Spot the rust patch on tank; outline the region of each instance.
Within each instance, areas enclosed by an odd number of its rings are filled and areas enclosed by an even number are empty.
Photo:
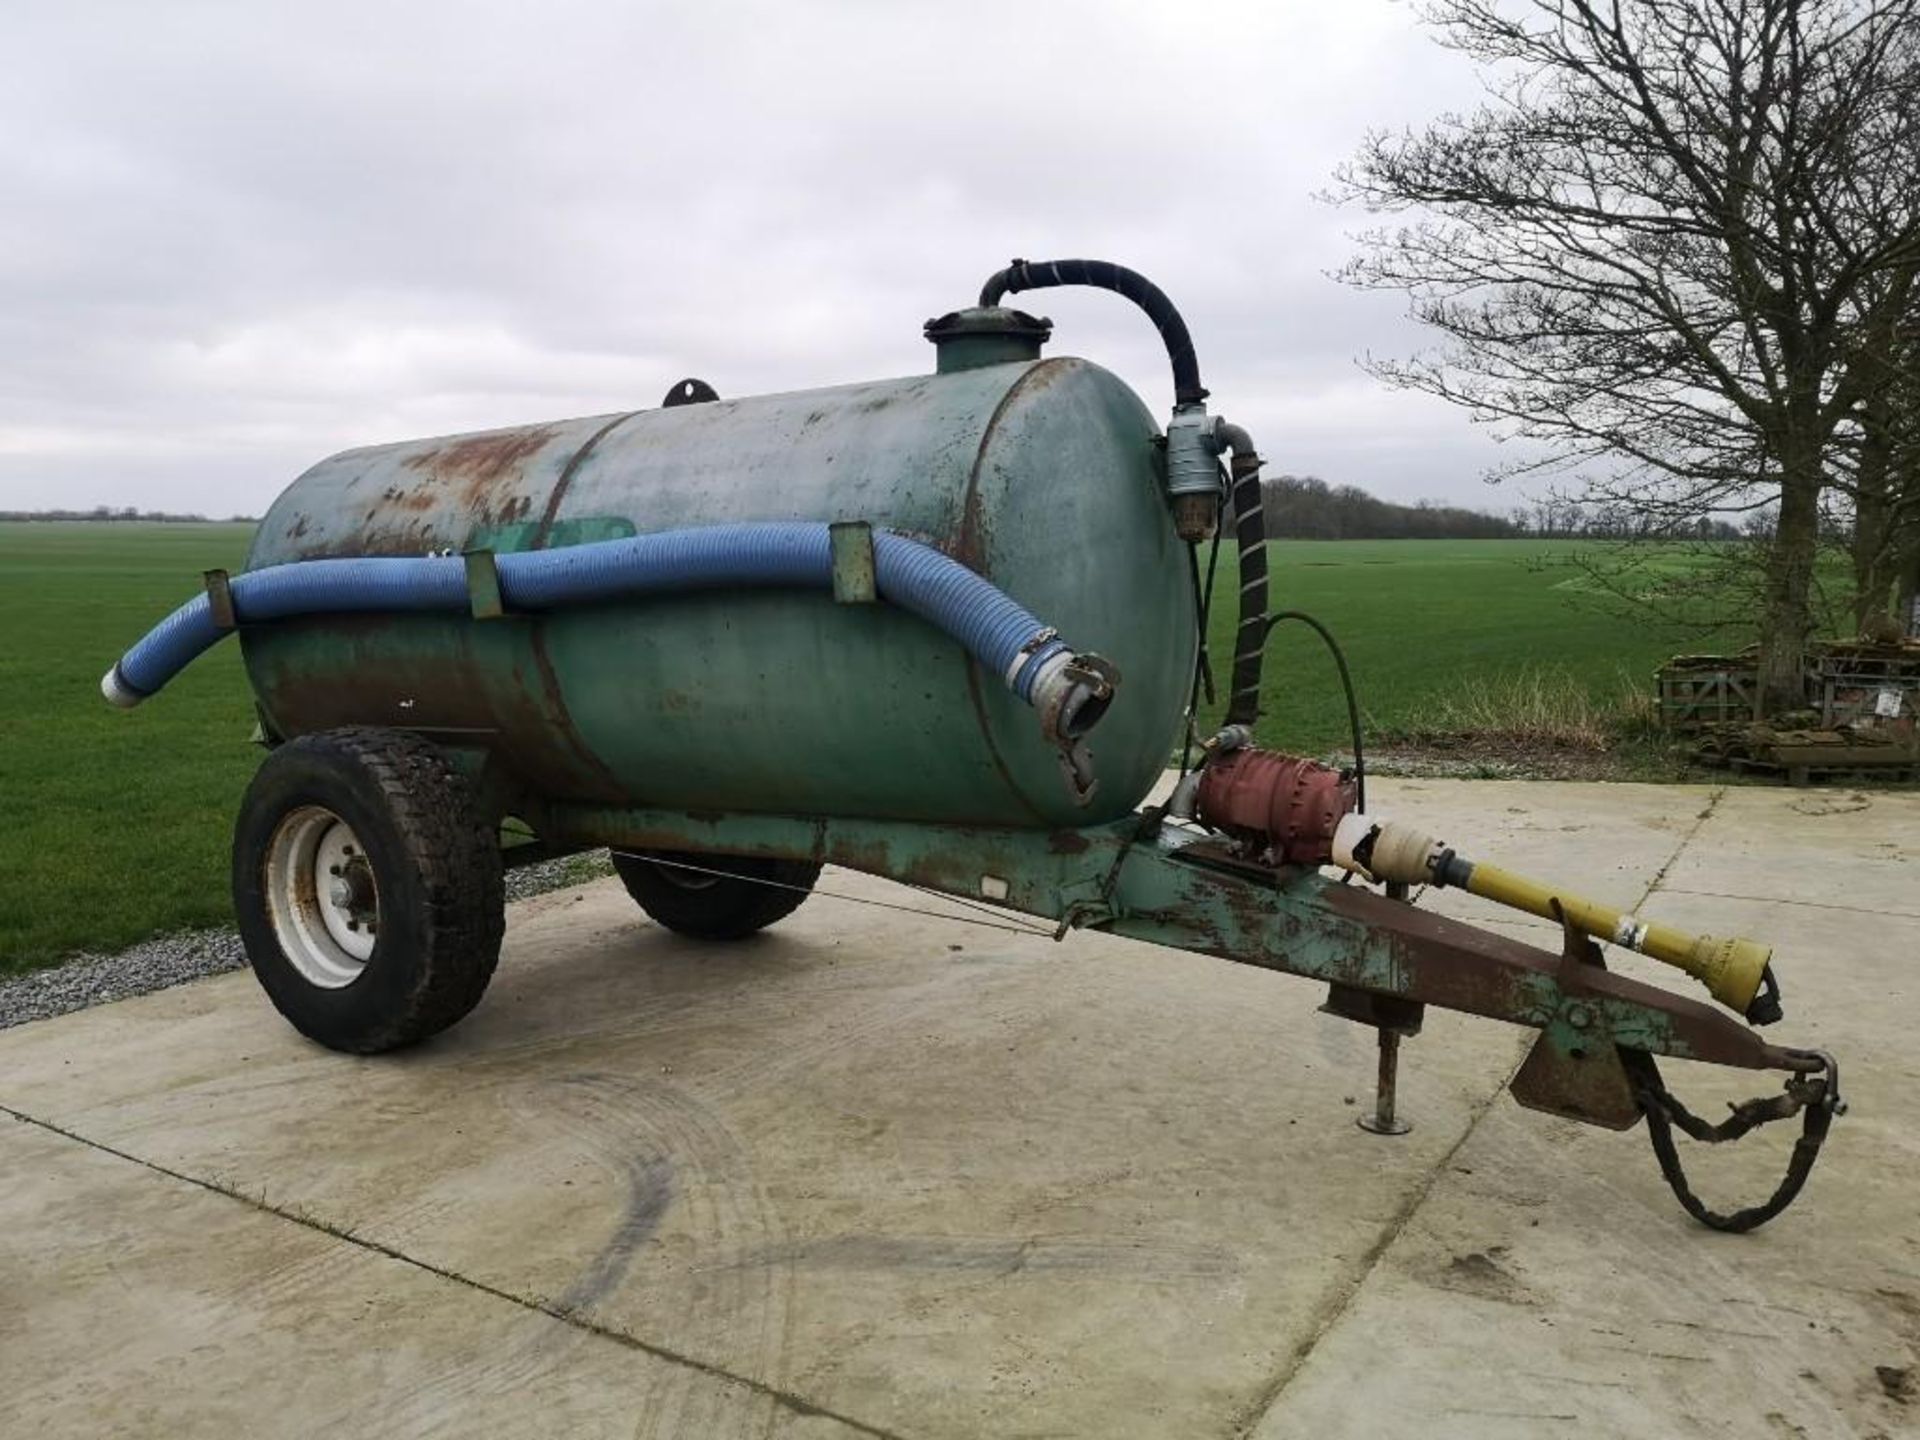
[[[528,463],[550,446],[561,431],[558,425],[550,424],[460,438],[407,457],[401,465],[420,476],[418,483],[389,483],[368,510],[362,536],[392,554],[397,538],[391,521],[405,515],[419,522],[434,516],[438,524],[421,525],[422,549],[460,545],[476,528],[499,529],[525,520],[532,513],[532,498],[526,488]]]
[[[472,498],[483,497],[508,477],[517,478],[525,463],[549,445],[559,431],[555,425],[538,425],[523,429],[488,433],[456,439],[439,448],[410,456],[403,462],[407,468],[429,474],[436,483],[457,488]]]
[[[829,847],[833,863],[865,873],[885,876],[893,873],[889,848],[884,841],[857,842],[839,838]]]
[[[483,654],[476,633],[443,617],[335,615],[283,622],[256,636],[246,650],[258,693],[286,736],[351,725],[378,725],[414,731],[442,743],[483,749],[543,796],[575,795],[616,800],[624,797],[605,770],[578,743],[561,710],[558,721],[525,682],[523,664],[502,665],[498,654]]]

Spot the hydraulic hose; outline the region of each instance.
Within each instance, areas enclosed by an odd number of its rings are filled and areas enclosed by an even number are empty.
[[[1254,725],[1258,718],[1267,634],[1273,620],[1266,614],[1269,601],[1267,541],[1260,473],[1263,462],[1245,428],[1220,420],[1215,425],[1215,439],[1221,451],[1230,453],[1230,494],[1239,564],[1238,624],[1224,725]]]
[[[1210,392],[1202,385],[1195,350],[1185,321],[1164,291],[1136,271],[1109,262],[1080,259],[1031,262],[1017,259],[987,280],[978,299],[982,307],[997,306],[1004,295],[1034,289],[1077,286],[1105,289],[1128,298],[1152,320],[1162,336],[1173,372],[1177,405],[1199,404]]]
[[[543,612],[578,605],[700,589],[756,587],[833,588],[831,527],[822,522],[766,522],[685,529],[546,550],[495,555],[502,603],[512,612]],[[876,589],[881,598],[918,616],[953,638],[1020,697],[1041,712],[1047,737],[1065,745],[1083,735],[1107,709],[1114,679],[1110,666],[1075,654],[1053,631],[986,579],[930,546],[892,531],[871,531]],[[457,555],[312,559],[267,567],[234,577],[229,584],[235,622],[246,624],[333,612],[470,612],[466,559]],[[129,708],[154,693],[225,634],[206,593],[181,605],[125,653],[102,680],[102,693],[115,705]]]

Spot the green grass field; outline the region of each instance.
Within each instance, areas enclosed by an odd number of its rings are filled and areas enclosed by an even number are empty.
[[[157,702],[128,713],[110,708],[98,694],[99,677],[129,644],[196,588],[203,569],[241,567],[251,526],[74,524],[0,524],[0,807],[0,971],[27,968],[77,948],[114,949],[158,931],[229,921],[227,850],[233,812],[261,752],[247,743],[254,717],[237,647],[226,644],[194,665]]]
[[[1510,541],[1270,541],[1270,610],[1304,610],[1332,629],[1347,657],[1368,732],[1423,729],[1434,711],[1472,686],[1541,673],[1598,696],[1614,697],[1631,684],[1651,689],[1651,673],[1661,661],[1700,638],[1685,631],[1622,618],[1608,609],[1569,556],[1581,542],[1516,540]],[[1320,638],[1306,626],[1281,624],[1271,635],[1263,678],[1261,740],[1273,746],[1314,752],[1346,747],[1349,732],[1338,672]],[[1209,629],[1212,663],[1223,709],[1237,612],[1237,573],[1224,546]]]
[[[155,932],[228,921],[227,849],[233,813],[260,752],[247,743],[254,719],[237,646],[223,645],[191,667],[160,699],[129,713],[111,709],[98,697],[98,677],[129,643],[196,588],[204,568],[241,566],[249,531],[232,525],[0,524],[0,805],[0,972],[30,968],[76,950],[118,948]],[[1611,618],[1587,604],[1564,543],[1514,542],[1282,542],[1274,545],[1273,605],[1313,612],[1341,637],[1372,727],[1418,727],[1421,716],[1465,683],[1543,664],[1598,692],[1617,692],[1623,670],[1640,681],[1688,638]],[[1317,752],[1345,744],[1346,722],[1334,667],[1311,631],[1288,625],[1273,636],[1266,673],[1264,741]],[[1221,685],[1231,658],[1235,575],[1223,552],[1211,644]]]

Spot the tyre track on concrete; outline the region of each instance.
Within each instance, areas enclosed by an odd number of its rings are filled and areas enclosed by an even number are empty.
[[[1431,1168],[1361,1256],[1349,1279],[1329,1298],[1305,1339],[1282,1360],[1281,1365],[1237,1416],[1229,1431],[1235,1437],[1251,1437],[1284,1399],[1286,1391],[1308,1363],[1320,1343],[1342,1322],[1377,1266],[1396,1243],[1500,1098],[1508,1092],[1512,1079],[1526,1059],[1524,1048],[1506,1075],[1471,1112],[1461,1134]],[[1713,790],[1689,827],[1650,879],[1632,910],[1636,912],[1658,891],[1689,845],[1708,823],[1726,792],[1722,786]]]
[[[319,1218],[271,1204],[227,1184],[186,1173],[75,1132],[52,1122],[0,1103],[0,1114],[164,1177],[324,1235],[378,1257],[401,1264],[623,1348],[706,1377],[723,1387],[744,1392],[780,1410],[800,1417],[825,1419],[877,1440],[905,1440],[897,1434],[766,1384],[758,1379],[645,1340],[538,1298],[513,1292],[353,1232],[340,1229]]]
[[[695,1271],[700,1257],[746,1244],[778,1244],[785,1233],[753,1169],[751,1154],[724,1121],[701,1102],[671,1084],[619,1075],[583,1072],[507,1093],[505,1105],[521,1122],[544,1127],[553,1111],[575,1117],[574,1130],[604,1165],[631,1173],[657,1173],[660,1166],[672,1167],[672,1237],[690,1246],[693,1264],[675,1267],[684,1283],[655,1295],[673,1305],[668,1319],[686,1350],[704,1352],[710,1364],[756,1379],[766,1392],[745,1403],[683,1373],[679,1383],[650,1391],[636,1430],[637,1437],[771,1433],[781,1416],[767,1396],[784,1389],[791,1315],[791,1266],[767,1266],[718,1279]],[[667,1211],[652,1218],[631,1209],[605,1247],[552,1304],[570,1314],[592,1316],[620,1294],[639,1249],[653,1239]]]
[[[564,1367],[597,1328],[621,1328],[603,1313],[628,1284],[634,1262],[671,1217],[675,1239],[690,1242],[694,1259],[743,1244],[777,1248],[781,1235],[743,1147],[729,1129],[697,1101],[660,1082],[586,1072],[508,1085],[494,1098],[516,1127],[579,1151],[617,1182],[621,1205],[604,1237],[562,1289],[534,1297],[542,1311],[586,1321],[588,1329],[560,1329],[532,1317],[509,1343],[454,1366],[397,1403],[383,1397],[344,1409],[328,1423],[346,1433],[377,1433],[415,1440],[464,1431],[473,1416],[486,1414],[490,1400],[511,1394]],[[672,1290],[671,1318],[679,1354],[697,1354],[707,1366],[759,1382],[759,1390],[722,1389],[692,1370],[677,1368],[635,1392],[640,1436],[769,1436],[788,1413],[772,1396],[784,1386],[791,1266],[766,1266]],[[393,1215],[374,1222],[391,1234]]]

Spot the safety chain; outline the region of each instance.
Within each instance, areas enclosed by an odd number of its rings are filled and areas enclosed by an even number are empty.
[[[1834,1117],[1846,1112],[1833,1057],[1821,1051],[1790,1052],[1808,1067],[1789,1076],[1783,1094],[1752,1099],[1730,1106],[1731,1116],[1716,1126],[1692,1114],[1663,1084],[1652,1055],[1623,1047],[1619,1053],[1634,1087],[1635,1099],[1647,1121],[1650,1139],[1664,1177],[1683,1208],[1699,1222],[1720,1232],[1741,1233],[1757,1228],[1783,1211],[1799,1194],[1811,1172]],[[1804,1124],[1782,1181],[1764,1203],[1725,1214],[1709,1209],[1691,1190],[1671,1133],[1675,1125],[1696,1141],[1713,1144],[1736,1140],[1761,1125],[1789,1118],[1799,1112]]]

